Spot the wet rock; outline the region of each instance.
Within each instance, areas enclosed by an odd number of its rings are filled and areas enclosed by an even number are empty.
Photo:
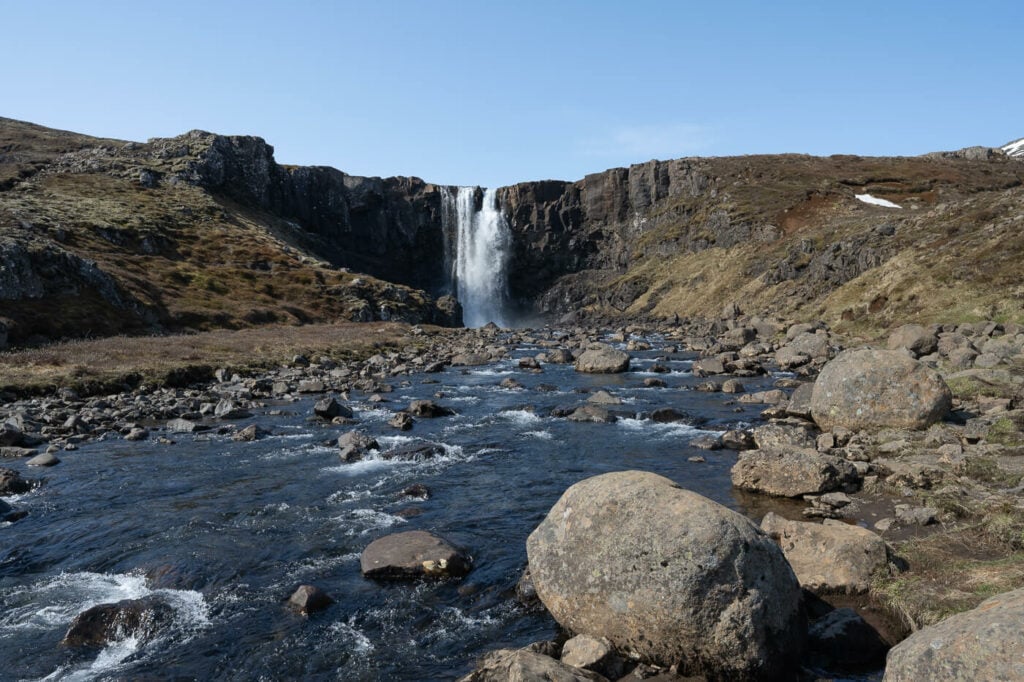
[[[728,379],[722,383],[721,390],[723,393],[736,394],[745,392],[745,387],[738,379]]]
[[[711,434],[705,434],[692,439],[689,443],[690,446],[698,449],[710,451],[719,450],[723,448],[723,444],[721,438]],[[702,462],[706,461],[704,457],[695,456],[687,459],[692,462]]]
[[[313,409],[315,416],[321,419],[330,421],[337,417],[342,417],[348,419],[353,418],[353,413],[351,409],[338,403],[334,397],[330,397],[319,400],[315,403]]]
[[[643,384],[645,387],[652,388],[663,388],[667,387],[667,383],[663,380],[658,378],[653,377],[649,377],[644,379]]]
[[[446,451],[443,445],[438,443],[426,442],[414,442],[401,445],[381,453],[380,458],[387,460],[394,460],[411,461],[428,459],[437,456],[443,455]]]
[[[541,371],[541,366],[537,359],[530,357],[519,359],[518,365],[520,369],[528,370],[533,371]]]
[[[499,384],[500,387],[512,390],[522,389],[524,385],[513,377],[505,377]]]
[[[575,359],[572,353],[563,348],[555,348],[549,350],[544,353],[546,359],[541,361],[544,361],[554,364],[569,364],[573,363]]]
[[[451,366],[455,367],[464,366],[479,366],[487,364],[491,361],[490,357],[484,354],[467,352],[462,352],[454,355],[451,360]]]
[[[14,470],[6,468],[0,468],[0,495],[13,495],[28,492],[32,487],[32,483],[22,478],[20,474]]]
[[[214,414],[217,418],[225,420],[245,419],[252,416],[251,412],[237,405],[234,401],[226,399],[221,399],[214,408]]]
[[[1024,674],[1024,663],[1020,657],[1024,647],[1024,629],[1020,625],[1024,620],[1024,589],[1018,589],[986,599],[975,609],[952,616],[934,625],[921,629],[893,648],[888,654],[883,682],[919,682],[923,680],[935,680],[969,682],[977,680],[1019,680]]]
[[[380,449],[378,441],[364,432],[357,430],[353,430],[340,435],[337,440],[337,444],[340,450],[340,458],[346,462],[352,462],[361,460],[369,450],[375,450]]]
[[[863,594],[869,590],[873,573],[888,566],[888,555],[885,541],[870,530],[838,521],[827,519],[821,524],[787,520],[769,511],[762,521],[760,528],[779,542],[802,587],[817,593]]]
[[[388,424],[393,427],[402,431],[406,431],[412,429],[414,422],[413,418],[409,414],[402,412],[397,412],[388,422]]]
[[[208,430],[208,426],[199,424],[195,421],[183,418],[177,418],[167,421],[165,429],[171,433],[195,433]]]
[[[568,421],[581,422],[606,423],[614,423],[618,418],[607,409],[601,406],[588,404],[579,407],[572,411],[567,417]]]
[[[518,650],[500,649],[486,653],[478,663],[474,671],[458,680],[458,682],[536,682],[546,681],[559,682],[607,682],[607,678],[595,672],[572,667],[543,654],[523,649]]]
[[[814,384],[811,407],[814,420],[823,431],[830,431],[837,427],[858,430],[886,428],[923,429],[942,419],[949,413],[952,398],[950,390],[936,372],[902,352],[864,349],[844,352],[824,367]]]
[[[606,639],[583,634],[570,639],[562,646],[561,661],[565,664],[599,673],[611,679],[618,679],[624,672],[624,661],[615,651],[610,641]]]
[[[735,450],[748,450],[756,447],[752,433],[745,430],[729,430],[722,435],[721,440],[723,447]]]
[[[575,361],[575,370],[584,373],[620,373],[628,371],[630,367],[630,358],[629,354],[605,345],[595,348],[591,348],[583,352]]]
[[[694,376],[704,377],[712,375],[725,374],[727,370],[722,359],[718,357],[700,358],[693,362],[691,369]],[[715,390],[722,390],[717,385]]]
[[[822,454],[810,449],[787,448],[783,449],[759,449],[742,452],[731,472],[733,485],[741,489],[785,497],[798,497],[809,494],[819,494],[857,486],[860,477],[853,464],[837,457]]]
[[[430,400],[413,400],[410,404],[406,411],[414,417],[423,418],[436,418],[440,417],[451,416],[455,414],[453,410],[439,405]]]
[[[40,467],[50,467],[58,464],[62,461],[50,452],[45,452],[30,459],[26,462],[26,465]]]
[[[864,620],[853,608],[837,608],[813,623],[809,629],[808,644],[810,661],[815,667],[846,672],[861,672],[881,669],[884,665],[886,654],[889,648],[877,630]]]
[[[172,622],[174,613],[172,607],[154,596],[94,606],[77,615],[60,643],[69,647],[102,647],[116,640],[132,637],[142,640],[151,639]]]
[[[658,423],[673,423],[680,422],[692,425],[696,425],[705,421],[692,415],[682,412],[670,407],[655,409],[650,416],[651,421]]]
[[[520,604],[532,610],[543,610],[543,605],[540,601],[528,567],[523,573],[516,585],[516,597]]]
[[[421,500],[426,500],[430,498],[431,494],[430,489],[425,485],[421,483],[416,483],[408,486],[400,492],[399,497],[410,498]]]
[[[10,446],[6,447],[0,447],[0,458],[11,459],[18,458],[31,457],[36,454],[36,450],[32,448],[28,448]]]
[[[774,405],[786,402],[786,395],[781,389],[772,389],[772,390],[756,392],[741,396],[738,401],[745,404],[759,404]]]
[[[360,560],[362,574],[366,577],[378,579],[399,579],[463,577],[471,570],[471,560],[468,554],[436,536],[424,531],[409,531],[385,536],[374,541],[363,551]]]
[[[803,419],[809,420],[812,418],[811,403],[811,399],[813,392],[813,383],[802,383],[795,388],[790,396],[786,409],[787,414]]]
[[[147,429],[139,427],[132,427],[124,437],[127,441],[142,441],[148,439],[151,433]]]
[[[604,390],[598,390],[589,397],[587,401],[589,403],[599,405],[617,405],[622,404],[622,400],[619,398]]]
[[[289,598],[288,603],[294,609],[305,615],[324,610],[336,601],[330,595],[318,587],[306,584],[307,585],[300,585]]]
[[[256,424],[251,424],[240,430],[232,435],[232,440],[239,442],[252,442],[264,438],[272,433],[268,430],[263,428]]]
[[[804,630],[800,587],[777,545],[744,517],[654,474],[628,470],[589,478],[569,488],[527,540],[529,563],[539,597],[558,622],[570,631],[609,639],[619,651],[661,665],[679,664],[687,672],[703,672],[718,679],[767,679],[784,676],[800,652]]]

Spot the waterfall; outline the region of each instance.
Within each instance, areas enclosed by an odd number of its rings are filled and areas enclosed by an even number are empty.
[[[508,226],[498,205],[496,189],[484,189],[481,207],[476,209],[477,187],[459,187],[456,192],[449,188],[444,191],[443,219],[447,245],[446,259],[456,296],[463,308],[464,324],[468,327],[480,327],[492,322],[502,327],[510,326],[508,318],[507,259],[510,243],[510,236]]]

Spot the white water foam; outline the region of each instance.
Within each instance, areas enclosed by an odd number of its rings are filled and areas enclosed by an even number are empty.
[[[654,422],[648,419],[621,418],[615,423],[619,427],[629,431],[643,432],[649,438],[659,439],[667,438],[690,437],[703,434],[720,435],[725,432],[718,431],[704,430],[697,427],[680,422],[662,423]]]
[[[553,435],[550,431],[542,430],[536,431],[527,431],[522,434],[524,436],[534,438],[541,440],[551,440],[555,437]]]

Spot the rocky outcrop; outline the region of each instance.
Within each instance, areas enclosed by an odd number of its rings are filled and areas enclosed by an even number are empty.
[[[1019,626],[1024,618],[1024,588],[989,598],[974,609],[948,618],[935,625],[923,628],[892,649],[887,658],[884,682],[917,682],[921,680],[971,681],[978,680],[1011,680],[1024,678],[1024,630]]]
[[[531,576],[540,599],[559,623],[573,632],[606,638],[619,650],[658,665],[679,665],[685,672],[704,674],[710,679],[770,679],[781,675],[798,655],[804,637],[799,585],[778,547],[749,520],[658,475],[634,470],[597,476],[571,486],[527,540]]]
[[[854,430],[887,428],[923,429],[944,418],[951,410],[952,398],[950,390],[936,372],[902,352],[863,349],[846,351],[825,366],[815,382],[811,402],[812,417],[822,430],[830,431],[838,427]]]

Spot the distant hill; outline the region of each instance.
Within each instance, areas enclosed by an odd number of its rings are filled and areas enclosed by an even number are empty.
[[[786,318],[817,318],[854,330],[879,330],[904,321],[960,321],[994,318],[1024,322],[1024,287],[1019,274],[1024,251],[1024,139],[998,150],[980,147],[907,158],[785,155],[682,159],[650,162],[589,175],[582,180],[523,183],[498,190],[511,231],[509,294],[522,310],[539,315],[585,314],[613,321],[649,316],[717,318],[725,307]],[[451,236],[445,233],[443,188],[416,178],[363,178],[326,168],[277,165],[272,147],[258,137],[226,136],[199,131],[143,143],[95,138],[0,118],[0,341],[21,344],[58,338],[257,326],[261,324],[383,319],[458,324],[459,310],[450,298]]]

